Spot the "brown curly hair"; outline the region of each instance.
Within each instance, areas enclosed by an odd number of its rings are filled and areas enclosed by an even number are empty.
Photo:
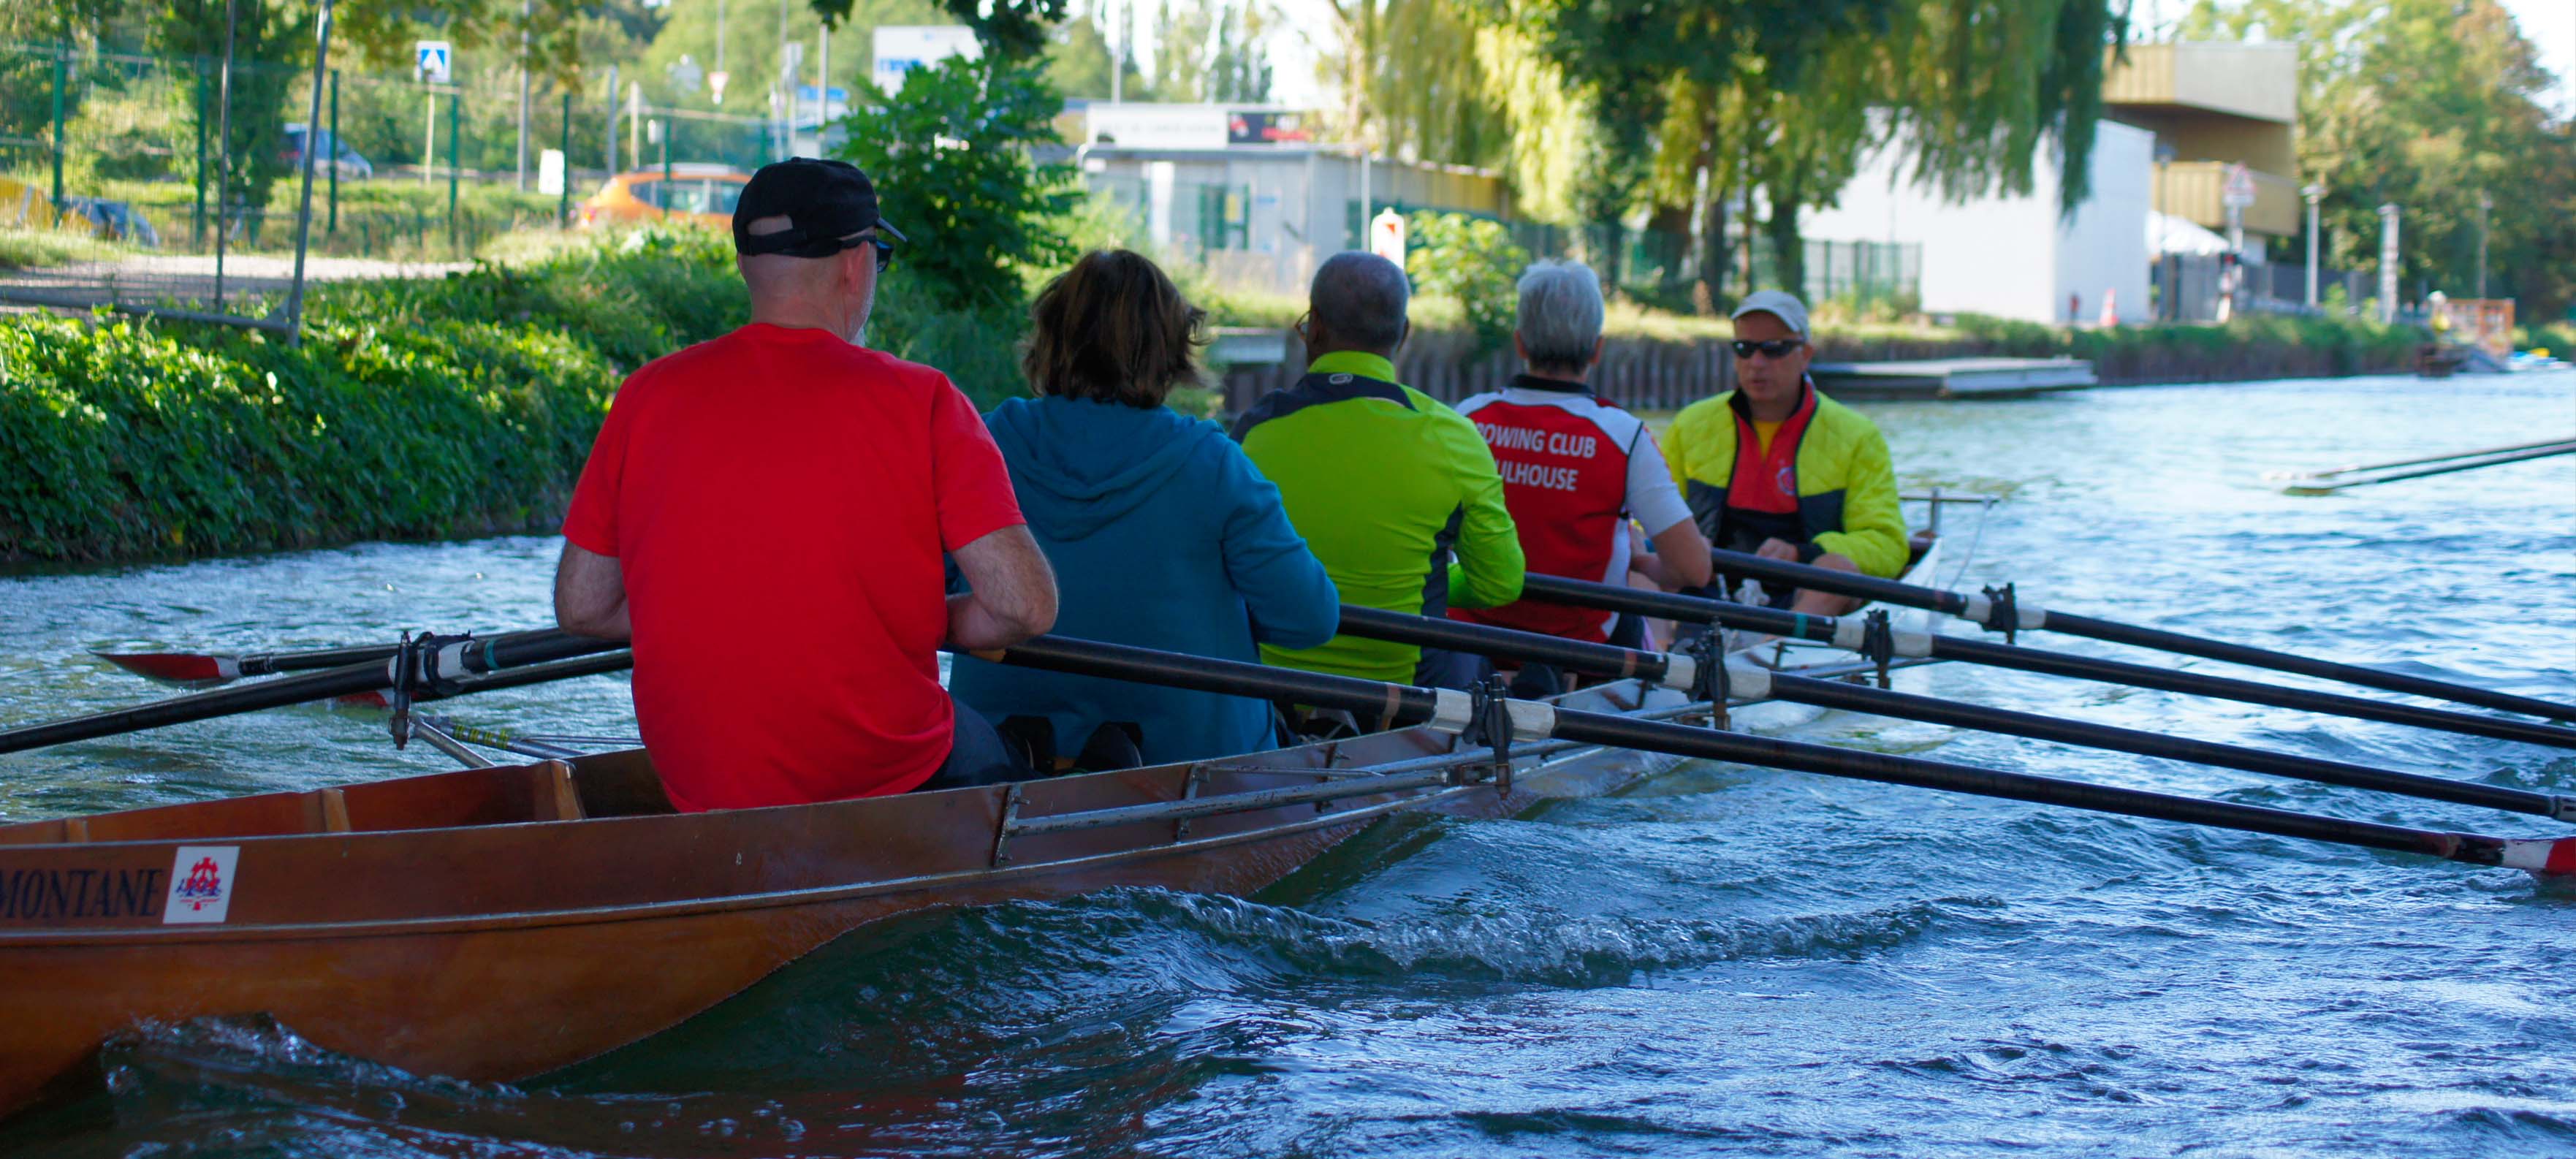
[[[1022,355],[1022,368],[1036,394],[1121,403],[1143,409],[1161,405],[1172,387],[1203,384],[1195,354],[1208,342],[1202,330],[1206,312],[1191,305],[1156,263],[1133,251],[1116,249],[1089,252],[1043,288],[1032,307],[1033,331]]]

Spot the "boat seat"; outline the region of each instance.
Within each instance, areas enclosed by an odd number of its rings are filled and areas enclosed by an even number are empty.
[[[351,829],[345,794],[340,788],[330,787],[304,794],[307,818],[307,831],[314,833],[348,833]]]
[[[571,766],[561,761],[545,761],[528,767],[532,780],[532,821],[582,821],[586,816]]]

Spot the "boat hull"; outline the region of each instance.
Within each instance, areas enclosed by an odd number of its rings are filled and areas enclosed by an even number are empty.
[[[1121,885],[1246,895],[1277,881],[1385,814],[1411,810],[1484,818],[1515,814],[1546,798],[1606,793],[1674,761],[1621,750],[1577,750],[1519,761],[1508,792],[1491,783],[1429,786],[1191,817],[1002,835],[1013,823],[1208,798],[1361,783],[1351,768],[1440,757],[1454,746],[1448,735],[1415,729],[1223,760],[1035,781],[1015,793],[1000,787],[723,813],[596,816],[632,803],[652,775],[642,753],[605,754],[575,764],[482,770],[0,829],[0,1039],[0,1115],[86,1086],[102,1041],[146,1023],[265,1013],[319,1046],[415,1071],[478,1080],[522,1079],[636,1041],[704,1010],[835,937],[887,917],[927,908],[1067,897]],[[399,827],[400,822],[508,814],[522,799],[543,816],[548,774],[575,787],[590,819]],[[1571,694],[1568,705],[1607,712],[1683,706],[1680,693],[1623,682]],[[345,832],[273,832],[297,818]],[[170,884],[212,874],[194,893]]]

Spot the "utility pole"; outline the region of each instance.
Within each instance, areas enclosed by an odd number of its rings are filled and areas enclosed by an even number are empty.
[[[607,113],[604,140],[604,166],[607,177],[614,177],[619,171],[616,133],[618,116],[618,67],[613,64],[608,67],[606,94]]]
[[[2305,303],[2312,309],[2319,305],[2320,256],[2319,251],[2319,226],[2320,202],[2325,190],[2321,184],[2311,183],[2303,188],[2301,192],[2306,203],[2307,241]]]
[[[532,17],[532,0],[522,0],[521,25],[519,41],[519,79],[515,190],[526,192],[529,155],[529,129],[531,90],[529,21]]]
[[[1127,23],[1123,9],[1119,7],[1118,0],[1109,0],[1110,6],[1119,13],[1113,17],[1111,99],[1113,105],[1121,103],[1123,96],[1123,76],[1127,46]]]
[[[2477,258],[2477,297],[2483,301],[2487,295],[2489,219],[2493,203],[2492,196],[2482,189],[2479,196],[2480,219]]]
[[[2379,274],[2380,319],[2383,324],[2394,324],[2398,311],[2400,240],[2400,209],[2395,203],[2383,203],[2378,210],[2383,229]]]

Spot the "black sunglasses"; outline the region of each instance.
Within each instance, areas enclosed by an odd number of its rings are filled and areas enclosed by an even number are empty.
[[[876,252],[878,272],[883,273],[894,265],[896,248],[893,242],[879,234],[870,234],[853,240],[853,244],[864,243],[872,245]]]
[[[1731,344],[1736,357],[1749,359],[1758,351],[1769,358],[1779,359],[1800,348],[1805,343],[1798,339],[1759,341],[1734,340]]]

